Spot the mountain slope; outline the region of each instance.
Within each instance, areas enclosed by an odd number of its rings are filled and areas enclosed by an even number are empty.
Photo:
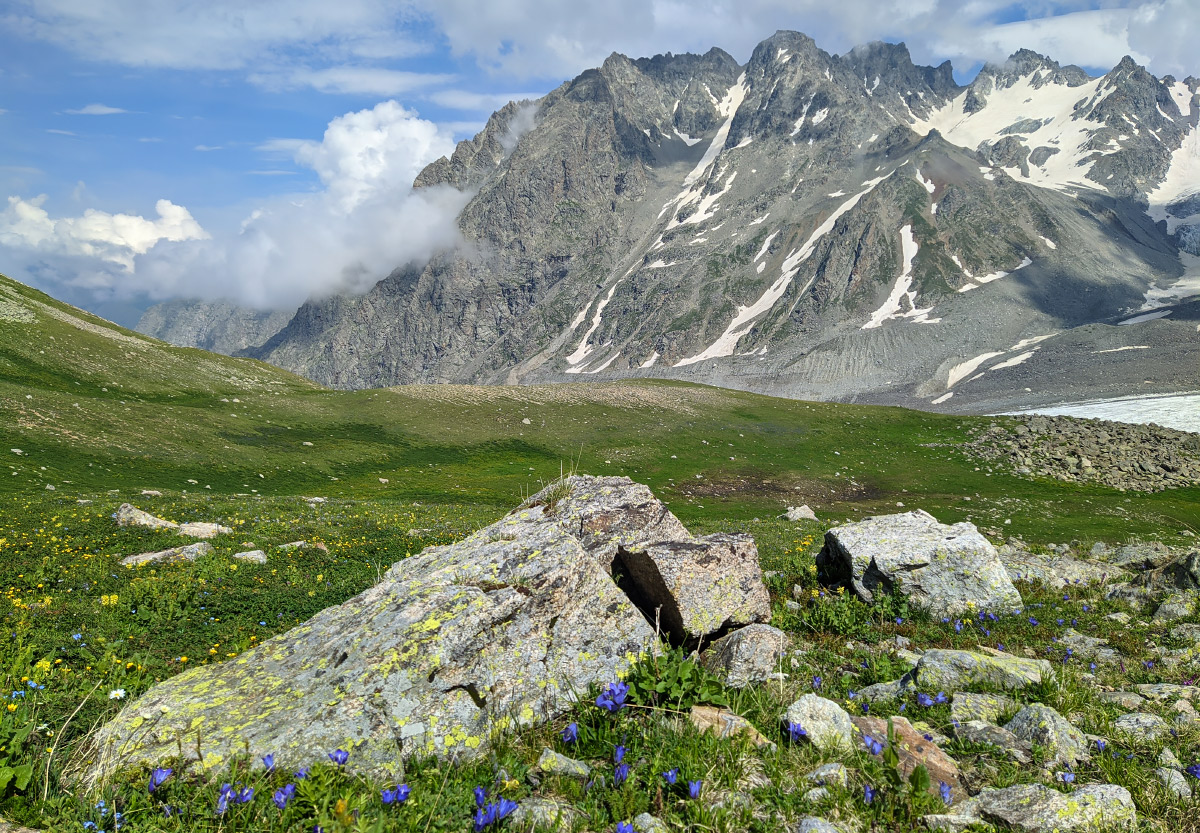
[[[415,382],[525,382],[645,376],[680,378],[789,395],[959,408],[1029,404],[1040,395],[1022,376],[1034,367],[1044,392],[1145,393],[1148,359],[1161,368],[1149,386],[1158,391],[1200,386],[1195,308],[1177,301],[1200,290],[1200,268],[1187,249],[1200,247],[1200,203],[1195,199],[1197,80],[1156,79],[1127,59],[1100,79],[1026,51],[959,88],[948,67],[915,67],[903,45],[872,44],[835,57],[799,33],[780,32],[759,45],[744,68],[723,52],[632,60],[616,54],[526,109],[512,105],[494,116],[481,135],[420,174],[418,187],[442,183],[478,191],[458,219],[467,246],[419,267],[401,267],[362,297],[339,297],[306,303],[283,331],[250,353],[333,386],[358,387]],[[533,128],[519,134],[513,124],[532,117]]]

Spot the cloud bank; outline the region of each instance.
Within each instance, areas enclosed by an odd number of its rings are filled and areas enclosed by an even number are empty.
[[[412,179],[429,162],[454,150],[452,135],[391,100],[373,108],[345,114],[331,121],[322,140],[275,140],[265,149],[285,152],[317,174],[323,187],[315,193],[291,194],[267,201],[229,232],[209,232],[185,208],[161,199],[156,206],[158,219],[88,210],[78,217],[51,217],[44,196],[28,200],[12,196],[0,217],[0,241],[44,287],[88,292],[98,300],[134,298],[227,298],[258,308],[296,307],[307,298],[331,293],[365,291],[401,264],[425,260],[439,249],[455,245],[459,237],[454,220],[469,196],[452,189],[411,190]]]

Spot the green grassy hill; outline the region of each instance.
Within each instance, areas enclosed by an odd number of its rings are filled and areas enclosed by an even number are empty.
[[[1033,646],[1041,637],[1021,617],[1010,617],[985,634],[972,622],[964,634],[905,610],[880,611],[818,591],[813,560],[824,528],[848,518],[921,507],[946,522],[969,518],[995,537],[1018,534],[1031,543],[1159,537],[1171,541],[1200,523],[1200,489],[1141,494],[1014,477],[969,457],[964,444],[988,421],[887,408],[801,402],[669,382],[506,388],[438,386],[352,392],[329,391],[262,363],[176,348],[113,325],[0,277],[0,612],[8,632],[0,658],[0,728],[0,815],[51,829],[79,830],[84,820],[110,830],[97,796],[75,796],[68,771],[88,732],[156,682],[197,664],[224,661],[373,585],[390,564],[431,544],[446,543],[499,517],[567,467],[595,474],[622,474],[648,484],[694,532],[752,532],[769,580],[775,624],[811,645],[795,680],[827,678],[831,696],[898,675],[903,668],[885,652],[843,655],[848,637],[873,642],[902,634],[922,645],[968,646],[983,638]],[[171,799],[189,815],[166,817],[146,796],[143,773],[109,788],[106,807],[123,807],[129,830],[310,829],[315,818],[328,830],[462,830],[474,785],[490,777],[487,761],[449,774],[427,761],[410,771],[415,797],[402,813],[376,808],[378,790],[320,768],[311,808],[284,818],[263,799],[227,818],[212,815],[213,783],[175,779]],[[181,544],[173,532],[117,527],[111,515],[123,501],[176,521],[220,521],[234,530],[213,540],[214,552],[193,562],[132,570],[119,567],[120,556]],[[725,761],[727,745],[658,727],[644,744],[664,751],[664,766]],[[1074,599],[1021,591],[1092,632],[1111,631],[1110,604],[1093,588]],[[523,772],[557,729],[545,727],[522,735],[498,754],[513,773]],[[765,728],[773,722],[784,689],[738,693],[729,703]],[[814,754],[789,749],[769,763],[781,784],[818,762]],[[648,806],[648,790],[628,788],[598,813],[620,819]],[[1121,643],[1136,670],[1151,634],[1141,624]],[[786,505],[813,505],[822,521],[790,523],[778,517]],[[265,566],[236,562],[231,555],[255,547],[269,553]],[[364,809],[363,824],[333,803],[337,795]],[[603,758],[611,731],[600,726],[589,742]],[[703,815],[701,829],[747,829],[733,816],[715,825]],[[772,802],[799,813],[799,797],[781,792]],[[1067,686],[1052,701],[1067,709],[1079,689]],[[1149,793],[1143,809],[1165,819],[1168,811]],[[793,586],[802,587],[803,606],[787,605]],[[1148,753],[1133,778],[1144,780],[1153,759]],[[879,829],[907,829],[908,822],[881,821]],[[1147,661],[1138,681],[1157,681]],[[733,757],[716,769],[732,779]],[[1009,767],[1003,779],[1032,778]],[[929,712],[940,726],[949,713]]]

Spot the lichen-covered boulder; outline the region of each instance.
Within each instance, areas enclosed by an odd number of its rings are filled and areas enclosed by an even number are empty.
[[[931,649],[924,653],[914,669],[915,683],[920,689],[951,691],[976,685],[983,685],[1013,690],[1039,683],[1050,676],[1052,669],[1048,661],[998,653],[992,654],[950,649]]]
[[[140,526],[152,529],[178,529],[179,525],[174,522],[159,518],[127,503],[122,503],[113,516],[118,525],[122,527],[133,526]]]
[[[780,663],[788,641],[787,635],[778,629],[765,624],[752,624],[736,630],[712,643],[711,648],[703,656],[703,665],[730,686],[736,688],[744,687],[752,683],[765,681],[781,671]]]
[[[205,539],[213,538],[219,535],[232,533],[232,528],[211,522],[187,522],[179,525],[177,529],[179,534],[191,537]]]
[[[617,558],[621,569],[628,578],[630,595],[649,616],[656,617],[660,628],[678,641],[692,641],[708,637],[728,628],[769,621],[771,614],[769,597],[762,579],[762,573],[754,540],[748,535],[719,533],[696,538],[666,541],[631,548],[619,547]]]
[[[691,537],[687,529],[647,487],[626,477],[599,477],[587,475],[573,475],[549,486],[529,498],[522,506],[545,506],[548,517],[555,519],[609,570],[620,546],[629,547],[658,541],[686,539]]]
[[[851,586],[860,598],[873,603],[877,594],[898,591],[940,616],[987,610],[1009,612],[1022,606],[1022,601],[994,547],[969,522],[946,526],[921,510],[900,514],[870,518],[829,530],[817,561],[820,578],[827,584]]]
[[[1016,700],[1002,695],[956,691],[952,696],[951,709],[951,718],[953,722],[979,721],[996,722],[1002,715],[1015,713],[1021,707]]]
[[[1019,764],[1026,765],[1032,763],[1032,748],[1030,742],[1022,740],[1005,728],[986,721],[975,719],[952,723],[952,731],[956,739],[976,744],[987,744],[1004,751],[1006,755]]]
[[[1113,730],[1116,735],[1124,735],[1127,740],[1153,742],[1169,732],[1170,728],[1164,719],[1154,713],[1134,712],[1118,716],[1113,722]]]
[[[1056,710],[1041,703],[1034,703],[1026,706],[1004,727],[1019,739],[1042,747],[1049,752],[1051,762],[1068,766],[1074,766],[1089,759],[1088,742],[1083,733]]]
[[[123,566],[132,567],[150,563],[166,564],[184,561],[192,561],[213,551],[212,545],[204,541],[153,552],[142,553],[125,557],[120,562]]]
[[[851,749],[854,729],[849,715],[838,703],[810,693],[802,696],[789,707],[780,721],[786,733],[790,726],[798,726],[804,730],[803,737],[821,750],[837,748]]]
[[[450,546],[434,547],[392,566],[378,585],[225,663],[193,668],[150,689],[97,733],[82,775],[92,785],[125,764],[155,764],[182,751],[204,768],[221,765],[233,754],[274,754],[278,766],[304,765],[340,747],[350,752],[348,768],[390,778],[397,774],[401,759],[418,753],[466,758],[483,751],[493,730],[543,721],[566,710],[592,683],[610,681],[657,643],[648,622],[602,567],[560,524],[546,522],[541,506],[520,511]]]
[[[1124,787],[1108,784],[1089,784],[1066,794],[1041,784],[1023,784],[1002,789],[984,789],[979,796],[980,815],[985,822],[1023,833],[1066,833],[1070,831],[1130,829],[1136,825],[1137,812],[1131,795]]]

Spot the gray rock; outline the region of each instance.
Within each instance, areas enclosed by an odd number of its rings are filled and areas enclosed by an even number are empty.
[[[1088,636],[1068,627],[1058,639],[1060,646],[1071,649],[1077,657],[1094,660],[1100,663],[1116,664],[1120,662],[1121,656],[1118,651],[1111,647],[1107,640]]]
[[[789,723],[797,723],[805,729],[808,741],[820,749],[851,748],[853,737],[853,726],[849,715],[839,704],[811,693],[802,696],[789,707],[781,720],[785,731]]]
[[[548,748],[544,748],[535,766],[544,774],[576,778],[585,781],[591,776],[591,768],[584,762],[568,757]]]
[[[1190,592],[1176,593],[1169,596],[1159,605],[1154,614],[1153,619],[1154,623],[1164,623],[1177,621],[1192,616],[1196,610],[1197,594]]]
[[[805,792],[803,797],[805,801],[812,803],[818,803],[827,799],[830,795],[829,791],[826,787],[823,786],[810,789]]]
[[[1096,692],[1096,698],[1102,702],[1109,704],[1118,706],[1125,709],[1135,709],[1139,708],[1146,703],[1146,699],[1139,694],[1133,692],[1119,691],[1112,692]]]
[[[836,784],[843,787],[848,783],[849,772],[843,764],[836,762],[822,765],[804,775],[806,780],[819,785]]]
[[[969,815],[958,813],[951,814],[933,814],[922,816],[920,820],[925,829],[939,833],[961,833],[974,825],[981,825],[981,818],[977,815]]]
[[[859,698],[869,702],[898,699],[913,690],[913,685],[909,676],[899,680],[874,684],[863,688],[858,691]]]
[[[1019,739],[1042,746],[1050,753],[1050,762],[1069,766],[1089,760],[1088,743],[1083,733],[1052,708],[1040,703],[1033,703],[1025,707],[1004,727]]]
[[[1162,718],[1155,714],[1134,712],[1122,715],[1113,721],[1114,733],[1126,735],[1128,739],[1152,741],[1169,732],[1169,726]]]
[[[803,520],[808,520],[817,521],[818,519],[814,511],[806,504],[799,507],[788,507],[783,517],[790,522],[797,522]]]
[[[1110,620],[1118,622],[1120,624],[1129,624],[1133,617],[1128,613],[1123,611],[1119,611],[1107,615],[1106,618]]]
[[[234,754],[275,754],[279,765],[304,765],[339,747],[351,752],[349,768],[389,778],[398,773],[399,759],[421,753],[468,758],[486,749],[489,732],[498,725],[533,725],[563,712],[591,683],[612,681],[638,656],[655,646],[654,634],[644,618],[592,556],[558,524],[546,522],[541,508],[521,510],[451,546],[433,547],[392,566],[378,585],[223,664],[195,667],[157,685],[128,705],[97,733],[83,779],[92,785],[121,766],[155,763],[203,741],[204,765],[217,766]]]
[[[1200,687],[1165,683],[1152,683],[1150,684],[1139,684],[1134,686],[1137,692],[1147,699],[1158,702],[1163,702],[1169,700],[1184,699],[1194,702],[1200,698]]]
[[[951,719],[958,722],[975,721],[998,722],[1003,715],[1015,713],[1021,707],[1016,700],[1002,695],[965,692],[958,691],[952,695],[951,708]]]
[[[521,800],[506,822],[506,828],[518,831],[571,831],[583,814],[578,809],[566,803],[549,799],[527,798]]]
[[[830,530],[817,560],[819,574],[828,583],[849,585],[867,602],[873,601],[877,592],[886,594],[897,590],[938,615],[954,615],[977,610],[1012,611],[1023,604],[993,546],[969,522],[946,526],[921,510],[896,515],[876,517]]]
[[[948,649],[932,649],[925,652],[914,669],[916,686],[923,689],[952,691],[982,684],[1014,691],[1039,682],[1051,675],[1050,662],[998,653],[990,654]]]
[[[1029,553],[1007,544],[997,548],[997,552],[1009,576],[1015,581],[1039,581],[1047,586],[1058,589],[1087,584],[1118,581],[1128,577],[1126,572],[1107,563],[1083,560],[1060,554],[1042,555]]]
[[[635,588],[634,600],[675,639],[681,641],[702,639],[727,628],[770,621],[770,599],[763,583],[756,546],[751,536],[718,534],[703,537],[649,544],[640,549],[618,548],[617,560]]]
[[[1200,625],[1192,623],[1185,623],[1172,627],[1169,633],[1172,637],[1188,643],[1194,645],[1200,644]]]
[[[1192,787],[1183,773],[1174,768],[1160,767],[1155,770],[1155,776],[1167,791],[1180,798],[1189,799],[1193,796]]]
[[[1066,794],[1039,784],[1024,784],[1001,789],[984,789],[979,796],[980,816],[987,822],[1023,833],[1067,833],[1078,830],[1113,829],[1130,829],[1136,824],[1136,811],[1131,795],[1124,787],[1108,784],[1089,784]]]
[[[664,823],[656,817],[648,813],[643,812],[635,817],[632,821],[635,830],[639,833],[668,833],[668,829]]]
[[[168,564],[183,561],[192,561],[213,551],[212,545],[205,542],[198,542],[193,544],[176,547],[165,550],[128,556],[122,559],[120,563],[124,566],[136,566],[149,563],[157,563]]]
[[[214,523],[206,522],[191,522],[180,524],[177,529],[179,534],[202,539],[210,539],[223,534],[231,534],[233,530],[229,527]]]
[[[265,552],[261,550],[252,550],[234,554],[233,558],[251,563],[262,564],[267,564],[267,556]]]
[[[119,526],[123,527],[130,526],[139,526],[154,529],[170,529],[174,530],[179,528],[179,524],[156,517],[127,503],[122,503],[113,516]]]
[[[804,817],[794,829],[794,833],[842,833],[841,829],[823,818],[817,817]]]
[[[1030,743],[1019,738],[1009,730],[989,722],[978,720],[967,720],[953,726],[952,730],[955,738],[969,742],[989,745],[1002,749],[1013,761],[1024,765],[1032,763],[1032,752]]]
[[[1149,542],[1134,542],[1128,543],[1118,548],[1108,556],[1108,561],[1117,566],[1126,567],[1136,572],[1151,570],[1164,566],[1175,558],[1177,554],[1172,548],[1165,544],[1155,541]]]
[[[602,563],[605,569],[610,569],[619,547],[631,548],[659,541],[687,540],[691,537],[684,525],[657,499],[649,488],[626,477],[598,477],[586,475],[574,475],[543,489],[528,499],[522,506],[546,506],[548,515],[556,520]]]
[[[773,675],[780,672],[782,656],[788,643],[787,636],[781,631],[766,624],[749,624],[714,642],[703,658],[703,665],[732,687],[741,688],[753,683],[771,679]]]

